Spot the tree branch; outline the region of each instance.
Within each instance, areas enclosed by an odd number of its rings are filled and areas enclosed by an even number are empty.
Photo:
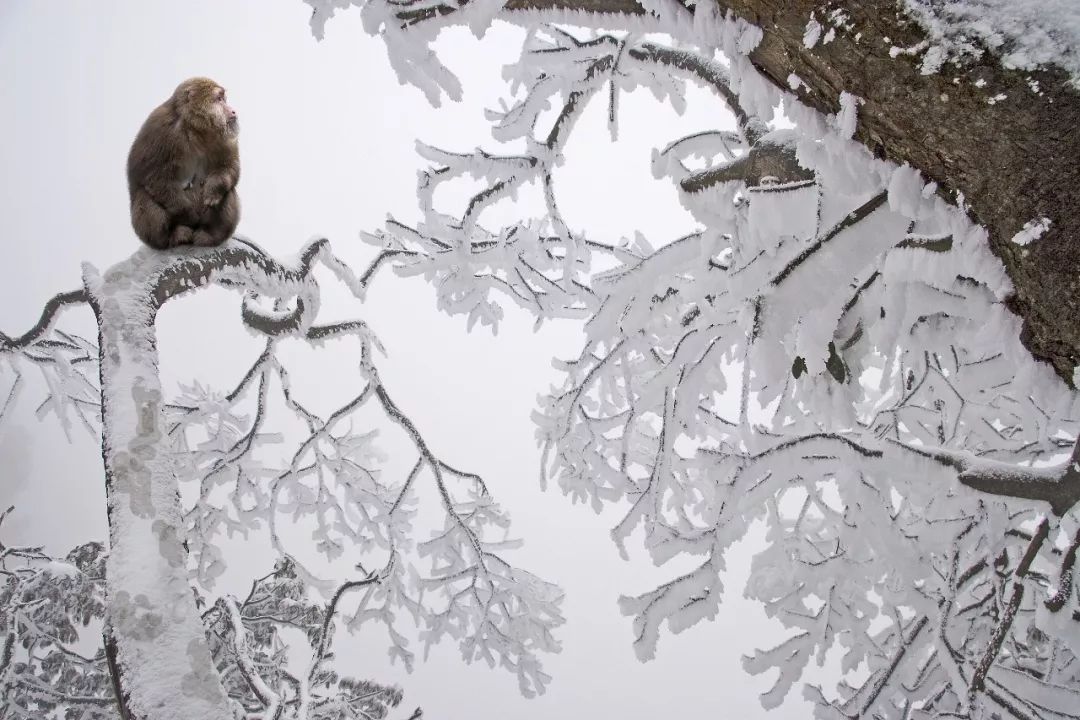
[[[791,273],[824,245],[836,237],[845,230],[859,223],[870,215],[887,201],[888,192],[882,191],[846,216],[825,234],[788,263],[771,281],[772,285],[779,286]]]
[[[649,43],[629,49],[628,55],[636,60],[652,62],[689,73],[715,91],[723,100],[735,117],[739,128],[749,145],[754,145],[763,134],[768,131],[767,126],[757,118],[751,118],[742,107],[735,92],[731,88],[728,77],[721,66],[695,53],[677,50]]]
[[[1078,550],[1080,546],[1080,529],[1078,529],[1073,540],[1063,556],[1056,590],[1045,602],[1046,607],[1053,612],[1058,612],[1063,608],[1072,590],[1074,571]]]
[[[54,324],[59,314],[69,306],[82,303],[88,303],[89,299],[85,289],[79,289],[58,294],[46,302],[40,318],[30,330],[15,338],[11,338],[0,331],[0,353],[10,352],[28,347],[47,334]]]
[[[270,256],[259,252],[253,245],[233,241],[210,252],[196,252],[165,265],[156,279],[153,298],[158,308],[171,298],[211,282],[215,276],[231,268],[255,268],[267,277],[288,283],[300,283],[309,275],[313,266],[323,251],[329,249],[329,240],[322,238],[309,242],[301,252],[296,265],[288,266],[280,263]]]
[[[973,702],[976,694],[984,689],[986,677],[998,654],[1019,609],[1024,593],[1023,580],[1043,543],[1049,535],[1049,521],[1044,517],[1039,524],[1024,554],[1018,563],[1013,575],[1013,583],[1011,596],[1003,612],[1003,616],[995,627],[987,648],[975,667],[969,687],[969,705]]]
[[[1048,502],[1055,515],[1062,516],[1080,500],[1080,442],[1076,442],[1070,459],[1061,465],[1039,468],[1024,467],[1001,462],[977,458],[968,454],[942,450],[931,450],[906,446],[910,450],[934,459],[959,471],[958,478],[961,483],[974,489],[992,494]]]

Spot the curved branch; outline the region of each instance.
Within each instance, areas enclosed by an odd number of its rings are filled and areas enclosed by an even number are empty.
[[[504,7],[505,11],[527,12],[532,11],[558,11],[581,12],[615,15],[643,16],[647,14],[643,6],[634,0],[509,0]],[[436,17],[444,17],[467,8],[471,3],[464,2],[412,10],[404,9],[396,15],[403,28],[418,24]]]
[[[300,282],[311,273],[312,267],[323,251],[329,248],[329,242],[325,237],[311,241],[302,251],[295,266],[287,266],[245,244],[230,243],[209,253],[193,254],[164,266],[157,277],[153,293],[154,305],[159,308],[171,298],[211,282],[215,275],[231,267],[240,268],[246,266],[259,270],[265,275],[289,283]]]
[[[385,262],[401,255],[410,256],[415,256],[416,253],[404,250],[387,249],[383,249],[373,261],[361,276],[358,281],[361,287],[367,288],[375,274]]]
[[[719,95],[736,118],[737,123],[748,144],[753,145],[768,129],[766,125],[758,119],[749,116],[739,103],[738,96],[732,89],[723,68],[714,62],[694,53],[665,47],[649,43],[645,43],[628,51],[628,55],[636,60],[652,62],[688,73],[701,81]]]
[[[557,149],[565,140],[563,132],[564,128],[570,125],[583,108],[583,103],[588,101],[596,91],[597,87],[586,87],[585,89],[575,90],[568,95],[561,111],[554,122],[544,144],[551,149]],[[597,59],[590,66],[582,80],[582,85],[595,81],[599,75],[608,72],[615,64],[615,55],[608,55]]]
[[[268,312],[258,309],[249,302],[250,298],[245,298],[241,310],[241,315],[243,323],[253,330],[269,337],[277,337],[295,332],[302,325],[306,306],[301,298],[297,298],[295,308],[286,312]]]
[[[21,349],[30,346],[43,337],[53,326],[59,314],[70,305],[90,302],[85,288],[80,289],[57,294],[46,303],[39,319],[32,328],[18,337],[12,338],[0,331],[0,353],[8,352]]]

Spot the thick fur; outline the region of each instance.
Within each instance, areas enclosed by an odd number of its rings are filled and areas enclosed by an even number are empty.
[[[222,244],[232,236],[240,217],[240,203],[235,189],[240,175],[236,113],[226,104],[221,86],[206,78],[192,78],[181,83],[170,98],[151,112],[133,142],[127,161],[127,175],[131,207],[131,223],[138,237],[149,246],[163,250],[183,245],[214,246]]]

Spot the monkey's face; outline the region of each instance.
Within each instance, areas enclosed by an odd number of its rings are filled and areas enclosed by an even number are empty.
[[[192,78],[179,85],[174,96],[186,125],[199,131],[212,134],[219,134],[228,138],[234,138],[238,133],[239,129],[237,113],[227,102],[225,89],[207,78]]]
[[[227,135],[234,137],[238,134],[239,130],[238,117],[236,112],[227,102],[225,88],[216,87],[214,93],[212,101],[213,112],[218,120],[220,126],[224,128]]]

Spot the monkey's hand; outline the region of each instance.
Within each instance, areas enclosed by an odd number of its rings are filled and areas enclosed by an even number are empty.
[[[231,188],[229,182],[229,178],[222,176],[211,176],[206,179],[202,194],[202,200],[204,208],[213,208],[219,206]]]

